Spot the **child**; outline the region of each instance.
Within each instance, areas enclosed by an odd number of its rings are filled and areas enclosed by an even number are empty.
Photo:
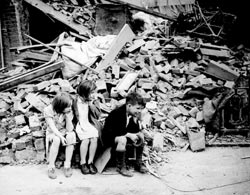
[[[142,131],[140,127],[139,120],[141,113],[142,109],[145,107],[145,103],[141,95],[135,92],[130,92],[126,98],[126,103],[117,108],[110,112],[108,116],[105,121],[104,127],[102,131],[102,138],[105,148],[111,147],[115,150],[116,162],[117,170],[121,175],[129,177],[134,176],[126,167],[126,151],[129,145],[134,145],[136,152],[136,158],[135,169],[141,173],[147,173],[147,168],[143,165],[142,158],[143,151],[144,145],[144,136]]]
[[[77,91],[77,95],[76,100],[74,103],[75,112],[77,116],[78,121],[76,127],[76,132],[78,136],[81,141],[80,150],[80,154],[81,162],[80,160],[81,172],[84,174],[96,174],[97,170],[93,163],[97,147],[97,142],[99,135],[99,128],[97,127],[98,121],[98,111],[96,107],[91,103],[91,99],[94,92],[95,92],[96,86],[93,81],[86,80],[79,84]],[[86,159],[88,154],[88,160]]]
[[[59,148],[61,144],[66,146],[65,156],[64,169],[64,173],[66,177],[72,176],[71,161],[74,148],[74,144],[76,141],[76,136],[73,130],[74,127],[72,121],[73,117],[72,106],[72,100],[68,93],[61,93],[56,96],[53,100],[51,104],[44,109],[44,116],[47,124],[46,137],[46,150],[49,150],[48,161],[49,161],[48,170],[48,177],[52,179],[56,179],[57,177],[55,170],[55,162],[58,154]],[[50,149],[48,148],[49,143],[51,143]]]

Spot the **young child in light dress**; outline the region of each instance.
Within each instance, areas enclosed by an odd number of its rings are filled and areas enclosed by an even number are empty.
[[[77,89],[77,95],[76,100],[74,104],[75,110],[77,117],[78,121],[76,127],[76,131],[77,135],[81,142],[80,147],[80,168],[82,173],[85,174],[96,174],[97,170],[93,162],[95,155],[97,147],[98,139],[99,136],[97,127],[95,125],[94,119],[97,120],[97,116],[93,116],[93,109],[92,111],[93,105],[92,106],[93,95],[96,90],[96,86],[94,82],[92,81],[87,80],[80,83]]]

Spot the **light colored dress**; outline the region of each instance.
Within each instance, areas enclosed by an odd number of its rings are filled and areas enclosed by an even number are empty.
[[[56,127],[58,130],[59,131],[64,135],[65,135],[66,131],[65,133],[66,129],[65,130],[66,125],[65,114],[58,114],[53,110],[52,105],[50,105],[44,108],[44,115],[45,119],[48,118],[52,118],[54,122]],[[47,128],[46,134],[50,134],[51,132],[53,135],[53,132],[48,125]],[[73,119],[73,114],[72,117]]]
[[[99,137],[98,136],[98,130],[90,123],[88,118],[89,112],[89,107],[88,103],[85,103],[78,99],[77,103],[77,107],[79,114],[79,120],[76,127],[76,132],[80,140],[91,138]]]

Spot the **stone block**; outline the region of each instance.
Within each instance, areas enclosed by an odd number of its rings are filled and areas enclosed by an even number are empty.
[[[37,151],[40,151],[45,150],[45,139],[43,138],[38,138],[40,139],[35,139],[34,144]]]
[[[35,160],[36,156],[36,151],[32,148],[27,148],[27,149],[19,151],[16,151],[15,154],[15,158],[17,162],[20,161],[26,161]]]

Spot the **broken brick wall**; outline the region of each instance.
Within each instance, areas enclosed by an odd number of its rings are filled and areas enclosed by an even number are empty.
[[[22,0],[1,0],[0,13],[1,26],[3,45],[4,61],[5,67],[7,67],[11,66],[10,62],[16,59],[16,58],[15,54],[10,52],[10,48],[24,45],[28,45],[25,43],[29,40],[25,38],[23,34],[29,32],[28,13],[25,7],[23,7]]]

